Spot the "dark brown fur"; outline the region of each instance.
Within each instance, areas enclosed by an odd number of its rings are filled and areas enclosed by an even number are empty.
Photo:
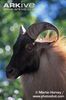
[[[43,98],[44,99],[34,99],[33,96],[35,93],[35,91],[62,91],[60,92],[64,91],[64,94],[63,95],[65,96],[64,98],[60,98],[60,99],[57,98],[53,99],[55,98],[49,99],[49,97],[48,100],[65,100],[66,100],[66,50],[66,46],[65,41],[60,38],[57,42],[51,45],[51,47],[47,47],[49,46],[47,44],[46,48],[42,46],[43,49],[40,57],[40,62],[39,69],[36,73],[29,75],[27,74],[22,76],[22,83],[24,87],[24,89],[26,100],[47,100],[47,99]],[[45,40],[47,40],[45,41],[49,40],[49,38],[46,39],[48,40],[44,39]],[[37,51],[39,52],[39,51],[41,48]]]

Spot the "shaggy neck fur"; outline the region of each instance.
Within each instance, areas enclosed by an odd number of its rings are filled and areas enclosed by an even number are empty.
[[[32,74],[27,75],[29,74],[27,74],[23,76],[22,77],[22,82],[24,89],[25,97],[26,99],[24,100],[35,100],[33,97],[33,95],[34,95],[36,91],[64,91],[64,95],[65,97],[61,99],[62,100],[66,100],[65,98],[66,98],[66,48],[65,40],[63,40],[60,38],[57,42],[53,44],[51,48],[46,48],[46,49],[42,55],[41,54],[40,61],[39,69],[36,73]],[[43,99],[42,100],[46,100],[45,98]],[[53,100],[55,99],[51,99],[49,100]],[[36,99],[39,100],[40,100],[42,99]],[[56,100],[58,100],[57,98]]]

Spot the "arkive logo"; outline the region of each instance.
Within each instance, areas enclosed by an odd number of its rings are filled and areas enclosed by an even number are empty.
[[[5,3],[3,7],[6,8],[10,8],[23,9],[33,9],[35,7],[35,3]]]

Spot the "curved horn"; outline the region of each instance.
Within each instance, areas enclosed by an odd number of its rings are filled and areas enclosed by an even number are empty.
[[[41,32],[48,30],[54,30],[55,31],[57,35],[57,39],[52,42],[54,42],[58,40],[59,38],[59,33],[57,28],[53,25],[47,22],[39,22],[41,23],[36,23],[31,25],[27,30],[28,31],[26,31],[29,36],[34,40],[36,39]]]

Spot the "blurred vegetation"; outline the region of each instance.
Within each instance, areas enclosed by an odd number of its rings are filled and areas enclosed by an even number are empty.
[[[0,100],[14,100],[15,97],[15,100],[22,100],[23,94],[22,86],[21,88],[20,86],[19,88],[20,84],[18,80],[13,81],[15,82],[11,81],[13,82],[3,81],[1,81],[0,84]]]
[[[25,10],[27,11],[20,10],[16,10],[16,11],[13,9],[10,10],[9,8],[9,10],[5,8],[2,7],[3,4],[7,2],[11,1],[15,3],[16,1],[16,3],[21,2],[26,2],[24,3],[32,2],[36,4],[36,5],[40,3],[40,2],[44,2],[44,0],[7,0],[9,1],[5,0],[0,0],[0,100],[22,100],[21,98],[23,97],[23,93],[22,88],[20,85],[20,79],[19,79],[12,81],[13,82],[7,80],[5,73],[5,69],[11,57],[12,53],[12,49],[13,45],[15,42],[18,36],[19,32],[19,28],[22,23],[27,29],[28,27],[28,26],[35,22],[43,21],[45,20],[42,20],[40,16],[32,16],[32,12],[35,12],[32,10]],[[64,2],[64,5],[61,1],[61,0],[57,1],[59,0],[45,0],[49,6],[56,4],[59,4],[60,5],[57,14],[52,21],[53,23],[54,24],[59,28],[60,32],[66,35],[66,6]],[[45,15],[43,11],[43,13],[39,12],[41,13],[41,16],[44,16]],[[51,12],[50,8],[48,8],[48,11]],[[63,1],[65,0],[62,0]]]

